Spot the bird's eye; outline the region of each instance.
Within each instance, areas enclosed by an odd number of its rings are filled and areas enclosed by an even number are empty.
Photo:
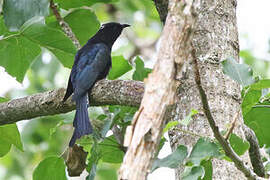
[[[105,26],[103,24],[100,28],[100,29],[104,29]]]

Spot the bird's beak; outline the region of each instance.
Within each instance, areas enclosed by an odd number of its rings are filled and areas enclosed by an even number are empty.
[[[130,26],[129,24],[123,24],[121,25],[123,29]]]

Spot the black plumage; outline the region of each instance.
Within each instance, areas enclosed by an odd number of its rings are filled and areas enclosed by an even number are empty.
[[[73,135],[70,141],[69,146],[73,146],[75,143],[75,141],[84,135],[91,134],[93,130],[90,122],[87,109],[88,105],[87,106],[88,93],[97,81],[105,78],[107,75],[111,67],[111,50],[114,43],[121,33],[124,28],[130,26],[126,24],[122,24],[111,22],[112,23],[103,24],[97,33],[77,52],[70,76],[69,78],[67,90],[65,95],[63,101],[65,101],[74,93],[72,100],[76,102],[76,110],[75,117],[73,122],[74,130]]]

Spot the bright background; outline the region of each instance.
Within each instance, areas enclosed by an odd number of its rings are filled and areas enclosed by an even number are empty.
[[[50,146],[54,147],[54,145],[43,142],[44,141],[50,141],[50,137],[44,136],[48,131],[44,132],[41,129],[33,131],[33,129],[39,127],[39,123],[49,127],[47,129],[54,127],[56,123],[46,124],[44,118],[42,118],[38,122],[31,121],[28,125],[28,121],[23,121],[18,123],[19,129],[22,134],[23,142],[26,149],[24,153],[18,151],[13,148],[9,156],[0,159],[0,179],[7,178],[5,179],[15,180],[30,179],[34,168],[42,158],[40,157],[49,155],[57,152],[61,153],[61,148],[49,149]],[[240,47],[241,50],[247,50],[257,59],[266,60],[266,61],[270,60],[269,50],[270,30],[270,20],[269,22],[270,13],[269,9],[270,5],[270,0],[261,0],[256,2],[249,0],[238,0],[238,7],[237,11]],[[44,66],[44,68],[38,70],[34,68],[28,71],[27,75],[22,84],[18,83],[15,78],[11,77],[5,72],[4,68],[0,67],[0,96],[12,98],[18,98],[30,94],[47,90],[66,86],[67,81],[70,70],[64,67],[47,53],[44,53],[41,58],[41,61],[32,63],[32,66]],[[174,171],[167,168],[161,168],[149,175],[149,180],[153,180],[174,179]],[[138,11],[132,16],[133,20],[132,21],[141,26],[145,25],[146,18],[143,12]],[[155,33],[151,40],[155,40],[155,37],[158,37],[161,27],[159,23],[152,22],[151,27],[148,33]],[[125,34],[114,47],[114,50],[121,52],[120,48],[126,44],[128,40]],[[69,126],[63,126],[60,132],[56,132],[56,135],[69,137],[71,129]],[[158,157],[164,157],[171,152],[168,142]],[[14,168],[14,166],[17,162],[18,168],[27,166],[27,169],[21,170],[15,167],[15,171],[9,171],[10,166]],[[102,7],[96,6],[100,10],[97,16],[101,18]],[[45,79],[50,76],[51,73],[56,75],[54,77],[50,77],[50,82]],[[52,67],[57,67],[57,72],[51,72]],[[109,21],[106,17],[100,20],[103,22]],[[145,32],[137,32],[142,40],[144,36],[139,34]],[[36,141],[36,144],[29,144],[29,141]],[[67,116],[73,117],[73,113],[69,113]],[[155,57],[151,57],[150,61],[155,59]],[[148,66],[151,66],[151,63],[147,62]],[[131,33],[131,29],[126,33]],[[148,51],[145,56],[150,53]],[[72,178],[76,180],[80,178]],[[57,139],[57,136],[52,137]],[[124,54],[127,58],[129,56]],[[64,140],[60,138],[59,141]],[[8,174],[12,172],[14,174]]]

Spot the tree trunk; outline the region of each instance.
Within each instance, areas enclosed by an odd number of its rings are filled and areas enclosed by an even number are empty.
[[[228,1],[218,0],[214,1],[210,0],[194,0],[190,9],[194,19],[192,27],[191,40],[192,47],[194,51],[194,55],[198,62],[202,86],[207,96],[211,112],[215,120],[221,131],[226,129],[240,109],[241,97],[239,85],[228,77],[222,73],[221,61],[229,57],[239,60],[239,51],[238,36],[236,20],[236,0],[226,0]],[[178,100],[176,107],[170,120],[176,120],[180,121],[188,115],[192,109],[196,109],[200,112],[194,117],[192,122],[186,127],[179,127],[185,130],[205,136],[214,137],[203,111],[201,100],[195,81],[194,62],[193,58],[189,58],[185,62],[182,72],[179,72],[180,84],[177,92]],[[213,162],[213,179],[246,179],[242,172],[236,169],[233,163],[230,163],[224,160],[219,160],[215,159]],[[190,150],[198,138],[175,130],[169,133],[171,146],[174,150],[180,144],[187,145]],[[241,116],[238,116],[236,126],[233,132],[244,138],[244,134],[242,130],[243,120]],[[176,169],[176,179],[181,179],[183,168]],[[245,163],[250,161],[246,153],[243,157]]]

